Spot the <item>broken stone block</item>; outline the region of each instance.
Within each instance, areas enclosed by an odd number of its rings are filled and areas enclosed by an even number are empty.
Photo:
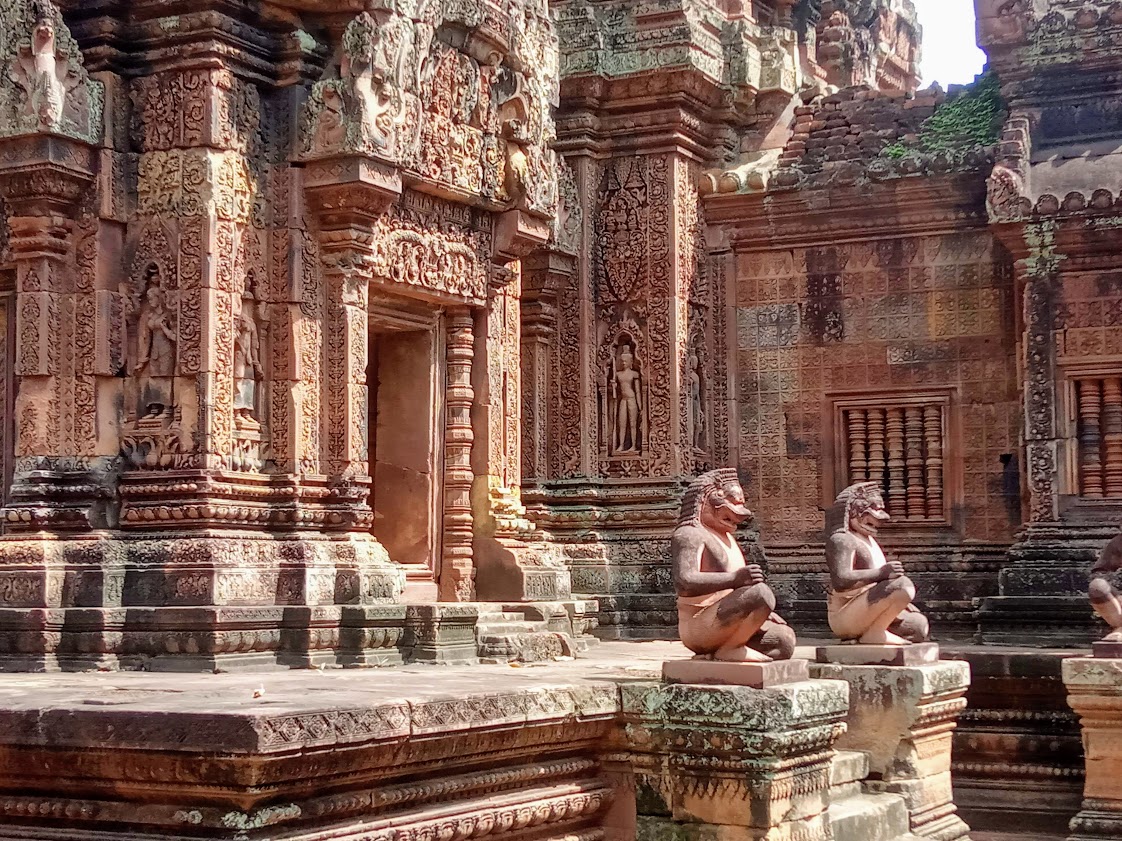
[[[863,751],[868,753],[872,778],[867,784],[869,791],[901,794],[908,805],[911,833],[941,841],[955,841],[968,838],[969,826],[959,817],[952,799],[951,770],[952,734],[959,716],[966,706],[965,693],[969,687],[970,669],[963,661],[948,661],[914,666],[880,666],[819,663],[810,665],[811,677],[846,681],[851,691],[846,733],[838,740],[838,749]]]

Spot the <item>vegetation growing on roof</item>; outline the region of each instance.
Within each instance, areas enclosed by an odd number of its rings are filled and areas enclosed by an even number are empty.
[[[980,76],[956,97],[949,100],[922,124],[915,139],[898,141],[886,147],[881,154],[890,158],[902,158],[910,153],[931,154],[942,152],[963,152],[970,149],[989,146],[998,141],[1004,119],[1005,105],[1001,97],[996,73],[988,72]]]

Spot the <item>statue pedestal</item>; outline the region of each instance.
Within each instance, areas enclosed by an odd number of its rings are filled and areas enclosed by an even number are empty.
[[[685,660],[664,661],[662,672],[663,680],[671,684],[730,685],[762,689],[809,680],[809,670],[807,661],[800,659],[764,662],[729,662],[700,658]]]
[[[939,662],[939,649],[937,643],[917,643],[903,646],[891,645],[842,644],[819,647],[816,651],[816,662],[826,664],[861,666],[916,666]]]
[[[832,748],[842,729],[847,706],[847,688],[837,681],[809,680],[760,690],[739,686],[703,686],[667,683],[627,683],[620,685],[625,738],[616,771],[630,778],[626,788],[634,791],[637,828],[625,836],[646,841],[674,838],[678,841],[748,841],[765,838],[822,841],[832,837],[828,814]]]
[[[1099,659],[1122,659],[1122,642],[1108,641],[1097,641],[1092,644],[1093,657]]]
[[[1085,755],[1086,776],[1081,810],[1071,822],[1069,841],[1098,841],[1122,837],[1122,659],[1108,659],[1097,657],[1065,659],[1062,664],[1062,675],[1068,694],[1068,704],[1080,717]]]
[[[851,691],[846,733],[838,740],[838,749],[867,752],[873,778],[865,783],[869,791],[896,793],[906,798],[911,832],[936,841],[955,841],[968,838],[969,827],[959,818],[952,799],[951,770],[952,733],[966,704],[965,696],[970,682],[970,666],[960,660],[910,666],[852,665],[833,663],[816,663],[809,666],[812,677],[847,681]],[[853,649],[858,646],[827,647]]]

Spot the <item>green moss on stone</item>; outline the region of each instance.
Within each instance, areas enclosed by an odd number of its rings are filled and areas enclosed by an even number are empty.
[[[888,146],[880,153],[885,157],[899,159],[912,152],[931,154],[942,152],[962,152],[975,148],[989,146],[997,142],[1003,121],[1005,105],[1001,97],[996,73],[988,72],[979,77],[955,98],[947,102],[922,124],[915,140],[909,142],[899,141]]]

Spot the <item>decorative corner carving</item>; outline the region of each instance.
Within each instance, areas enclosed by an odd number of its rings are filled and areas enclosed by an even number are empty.
[[[354,18],[344,32],[336,66],[328,72],[328,77],[315,84],[305,110],[302,126],[303,153],[310,158],[338,152],[362,153],[397,160],[401,152],[398,142],[399,129],[407,122],[408,111],[405,93],[407,88],[414,87],[419,77],[415,50],[417,37],[423,43],[427,37],[409,19],[394,10],[392,4],[378,3],[375,8]]]
[[[83,65],[82,53],[65,24],[57,6],[49,0],[10,0],[0,7],[0,72],[6,83],[0,86],[0,138],[41,133],[55,133],[96,145],[101,138],[104,103],[104,86],[91,78]]]

